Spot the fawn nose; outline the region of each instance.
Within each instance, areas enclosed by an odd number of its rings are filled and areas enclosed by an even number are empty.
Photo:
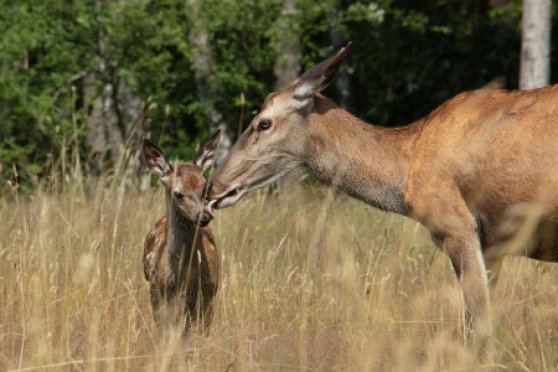
[[[208,225],[212,219],[212,216],[208,215],[206,211],[201,217],[199,221],[199,223],[200,227],[204,227]]]

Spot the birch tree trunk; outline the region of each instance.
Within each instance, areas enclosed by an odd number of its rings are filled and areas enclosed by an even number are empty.
[[[274,73],[276,80],[274,87],[276,91],[286,87],[298,78],[300,71],[301,52],[298,31],[300,29],[297,24],[297,0],[284,0],[280,15],[277,21],[276,30],[274,41],[276,52],[276,57],[274,67]]]
[[[279,17],[278,17],[274,26],[274,32],[272,41],[275,51],[274,75],[276,79],[274,86],[275,92],[288,86],[298,78],[301,70],[300,21],[298,14],[299,8],[298,0],[284,0]],[[279,191],[291,189],[303,175],[305,171],[301,168],[297,168],[276,184]]]
[[[191,26],[188,37],[192,48],[192,56],[193,60],[197,93],[200,100],[205,105],[205,114],[209,119],[208,128],[211,133],[220,128],[222,133],[220,149],[216,156],[216,164],[219,164],[226,154],[231,145],[231,141],[230,136],[227,131],[227,126],[221,113],[215,106],[211,91],[210,80],[211,73],[214,67],[214,63],[212,53],[212,48],[209,41],[208,31],[201,15],[201,5],[204,0],[188,0],[188,16],[191,22]]]
[[[87,138],[86,139],[89,155],[89,165],[96,174],[101,174],[111,167],[111,163],[114,164],[118,161],[118,152],[123,142],[123,134],[120,128],[119,117],[114,99],[115,92],[115,88],[108,76],[109,72],[105,55],[108,47],[108,40],[101,25],[98,31],[98,55],[100,61],[97,67],[96,71],[88,73],[84,80],[84,101],[88,107],[88,118],[85,126]],[[107,5],[104,0],[96,0],[97,7],[101,8]],[[95,49],[92,54],[97,53]],[[98,83],[103,80],[103,84]]]
[[[99,52],[100,62],[96,71],[85,76],[83,94],[83,100],[88,106],[88,118],[85,126],[86,132],[86,142],[90,156],[89,165],[95,173],[99,174],[115,167],[125,165],[123,161],[130,160],[125,158],[124,150],[134,142],[139,142],[142,128],[136,125],[142,114],[142,100],[134,94],[123,80],[116,78],[113,69],[117,69],[118,61],[108,61],[105,54],[107,49],[107,41],[102,32],[99,32]]]
[[[520,71],[519,88],[523,90],[538,88],[549,84],[550,80],[550,50],[551,28],[551,12],[552,4],[551,0],[523,0],[522,19],[522,41],[520,67]]]
[[[118,118],[113,97],[113,84],[109,83],[105,83],[99,89],[98,84],[99,74],[103,74],[105,70],[103,62],[99,67],[99,72],[90,74],[85,77],[84,88],[84,102],[90,104],[89,109],[89,115],[85,126],[87,135],[86,141],[89,154],[89,165],[95,173],[100,174],[109,168],[111,163],[116,163],[118,159],[118,151],[123,142],[123,134],[119,128],[118,122]]]

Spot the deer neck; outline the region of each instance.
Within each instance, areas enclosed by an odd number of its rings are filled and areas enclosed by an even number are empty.
[[[194,248],[196,237],[200,233],[196,225],[183,216],[177,206],[173,202],[169,191],[166,192],[167,226],[167,248],[170,257],[177,257],[183,259],[189,260],[191,250]]]
[[[314,111],[309,115],[308,131],[304,154],[304,162],[321,182],[337,187],[352,196],[382,210],[406,215],[409,211],[404,201],[404,185],[414,145],[423,125],[422,120],[402,128],[379,128],[366,123],[340,108],[323,96],[316,95]]]

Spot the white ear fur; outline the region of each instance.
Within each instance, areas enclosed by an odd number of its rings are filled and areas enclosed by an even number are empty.
[[[298,80],[293,84],[294,88],[291,94],[291,99],[289,104],[292,110],[299,110],[305,107],[310,105],[312,101],[313,94],[318,92],[322,90],[321,86],[325,80],[323,76],[313,80]]]
[[[148,140],[144,138],[143,144],[143,148],[144,160],[151,172],[161,178],[168,176],[172,171],[172,167],[167,161],[162,150]]]
[[[325,89],[334,79],[340,67],[342,62],[351,48],[351,43],[349,42],[346,46],[342,48],[333,56],[319,63],[307,71],[297,80],[291,85],[292,93],[292,97],[296,100],[301,101],[301,104],[307,104],[312,95]]]
[[[203,146],[199,149],[194,158],[194,163],[200,168],[202,172],[206,170],[209,166],[213,164],[217,150],[221,137],[221,131],[218,129]]]
[[[295,82],[295,87],[292,94],[293,98],[302,100],[303,99],[309,98],[315,93],[321,91],[320,87],[326,77],[321,77],[314,80],[307,80],[299,81]]]

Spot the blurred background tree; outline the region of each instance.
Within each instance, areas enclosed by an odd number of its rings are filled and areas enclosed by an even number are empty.
[[[174,157],[189,158],[197,145],[219,126],[225,126],[233,141],[268,93],[287,84],[303,70],[331,54],[350,39],[355,45],[338,80],[325,93],[366,121],[381,125],[400,125],[416,120],[456,93],[481,87],[495,79],[505,82],[505,88],[517,88],[521,50],[521,0],[379,0],[375,1],[291,0],[73,0],[13,1],[1,0],[0,5],[0,67],[0,175],[5,179],[9,175],[12,163],[17,164],[23,181],[32,186],[51,175],[52,168],[62,169],[66,177],[77,174],[105,175],[122,163],[124,150],[135,146],[143,135],[148,134]],[[555,79],[558,66],[554,47],[550,77]],[[554,8],[551,20],[555,25],[558,18]]]
[[[550,65],[552,0],[523,0],[522,9],[522,37],[520,67],[519,84],[519,88],[523,90],[541,87],[548,85],[550,81]]]

